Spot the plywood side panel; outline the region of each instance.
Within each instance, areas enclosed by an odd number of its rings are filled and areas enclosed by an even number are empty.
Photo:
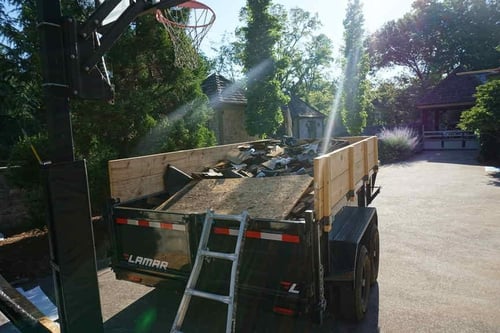
[[[330,179],[332,179],[345,172],[348,168],[349,167],[348,154],[349,147],[345,147],[341,149],[340,149],[329,154],[325,155],[330,161],[329,166],[332,170]]]
[[[376,166],[378,165],[378,138],[376,137],[371,137],[368,141],[368,163],[369,169],[371,169]]]
[[[350,137],[345,139],[352,143],[348,146],[328,154],[316,158],[314,162],[315,188],[315,213],[317,218],[325,217],[336,213],[333,209],[338,206],[339,202],[346,199],[346,195],[351,191],[355,191],[356,187],[362,184],[364,177],[369,175],[371,170],[378,164],[377,145],[377,137]]]
[[[112,190],[114,194],[119,194],[119,196],[111,196],[114,198],[119,198],[123,201],[153,193],[157,193],[164,190],[163,178],[156,175],[150,176],[145,176],[138,179],[124,180],[119,182],[112,183]]]
[[[371,169],[377,165],[378,165],[378,160],[376,154],[372,153],[369,153],[368,156],[369,169]]]
[[[351,147],[353,151],[353,159],[354,163],[355,163],[363,159],[364,156],[363,141],[360,142],[351,146]]]
[[[368,176],[369,172],[369,168],[368,149],[368,140],[365,140],[362,142],[363,146],[363,170],[364,176]]]
[[[365,174],[364,166],[365,158],[365,148],[364,141],[362,141],[357,143],[352,146],[353,154],[352,166],[353,168],[353,185],[359,181],[359,179],[362,179]],[[354,190],[354,188],[350,189]]]
[[[110,193],[113,198],[119,198],[124,201],[134,198],[136,193],[141,193],[144,195],[155,193],[164,189],[163,178],[166,166],[170,164],[187,173],[200,171],[205,167],[212,166],[219,161],[225,158],[229,151],[237,148],[241,143],[227,145],[173,152],[109,161],[108,165],[110,184]]]
[[[331,186],[333,178],[332,176],[334,169],[332,166],[332,157],[334,156],[330,156],[324,160],[325,166],[325,174],[323,194],[323,213],[322,211],[323,216],[329,216],[330,212],[330,208],[332,204],[331,190]]]
[[[353,185],[357,183],[361,180],[362,180],[364,176],[368,174],[369,173],[365,173],[365,159],[363,159],[358,161],[353,164]],[[356,189],[352,188],[350,189],[354,190]]]
[[[354,147],[355,146],[351,145],[349,147],[349,161],[347,185],[347,191],[346,193],[351,190],[354,190],[355,179],[354,178]]]
[[[316,219],[321,219],[323,216],[324,203],[323,198],[324,184],[325,172],[323,171],[326,158],[326,156],[324,155],[314,159],[313,163],[314,185],[314,211]]]
[[[333,206],[339,201],[346,196],[346,195],[349,191],[349,182],[350,184],[349,176],[349,172],[345,172],[334,179],[330,184],[330,191],[331,201],[333,204],[328,207],[329,212]]]

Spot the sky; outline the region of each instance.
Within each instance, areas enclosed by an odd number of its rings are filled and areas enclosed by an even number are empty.
[[[274,3],[283,5],[287,9],[299,7],[312,13],[318,13],[320,20],[323,25],[321,32],[325,34],[333,41],[335,49],[334,55],[338,54],[343,34],[343,26],[342,22],[345,15],[348,0],[273,0]],[[198,0],[214,10],[216,17],[214,24],[201,45],[201,49],[208,57],[215,55],[211,49],[220,43],[221,37],[225,32],[233,33],[235,29],[239,24],[239,11],[246,4],[246,0]],[[391,20],[398,19],[411,10],[411,4],[414,0],[362,0],[364,10],[365,26],[365,30],[369,33],[374,32],[386,22]]]

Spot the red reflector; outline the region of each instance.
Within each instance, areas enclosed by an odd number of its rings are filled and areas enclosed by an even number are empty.
[[[257,231],[246,231],[246,237],[251,238],[257,238],[257,239],[261,238],[261,233]]]
[[[295,311],[287,308],[279,307],[275,307],[274,306],[273,311],[280,314],[289,316],[293,316],[295,315]]]
[[[298,235],[283,234],[282,237],[283,237],[283,241],[288,242],[294,243],[298,243],[300,242],[299,237]]]
[[[138,223],[139,226],[145,227],[149,227],[149,222],[144,220],[139,220]]]
[[[214,227],[214,233],[217,234],[229,235],[230,233],[230,229],[226,228],[216,227]]]
[[[174,228],[173,227],[172,224],[168,223],[161,223],[160,226],[161,229],[166,229],[170,230]]]
[[[127,219],[123,218],[116,218],[116,220],[115,220],[117,224],[127,224]]]

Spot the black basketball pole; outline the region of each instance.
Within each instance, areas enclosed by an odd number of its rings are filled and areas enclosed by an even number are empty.
[[[103,326],[97,276],[93,233],[91,222],[91,214],[87,176],[85,161],[75,161],[69,102],[70,95],[63,37],[63,19],[61,12],[60,0],[38,0],[37,5],[41,63],[50,152],[50,161],[44,164],[42,172],[46,189],[48,218],[47,223],[49,232],[50,254],[61,332],[72,333],[103,332]]]

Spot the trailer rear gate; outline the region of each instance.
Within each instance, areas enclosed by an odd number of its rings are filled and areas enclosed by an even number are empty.
[[[247,207],[252,218],[248,224],[240,268],[239,288],[241,293],[251,297],[275,297],[275,311],[288,314],[296,314],[308,311],[309,298],[313,296],[313,270],[309,268],[312,264],[311,235],[304,221],[290,221],[284,220],[305,192],[311,189],[312,177],[306,175],[265,178],[224,179],[205,179],[198,182],[180,197],[163,207],[166,211],[150,210],[126,207],[138,204],[126,203],[114,208],[114,231],[117,253],[115,267],[138,273],[152,273],[160,279],[166,277],[184,278],[190,272],[194,261],[203,220],[203,211],[211,207],[220,214],[238,214]],[[213,293],[226,294],[228,285],[227,277],[231,265],[226,261],[213,259],[213,263],[206,265],[206,270],[200,279],[200,288]],[[217,221],[212,229],[209,246],[212,251],[229,252],[233,250],[238,226],[228,221]]]

